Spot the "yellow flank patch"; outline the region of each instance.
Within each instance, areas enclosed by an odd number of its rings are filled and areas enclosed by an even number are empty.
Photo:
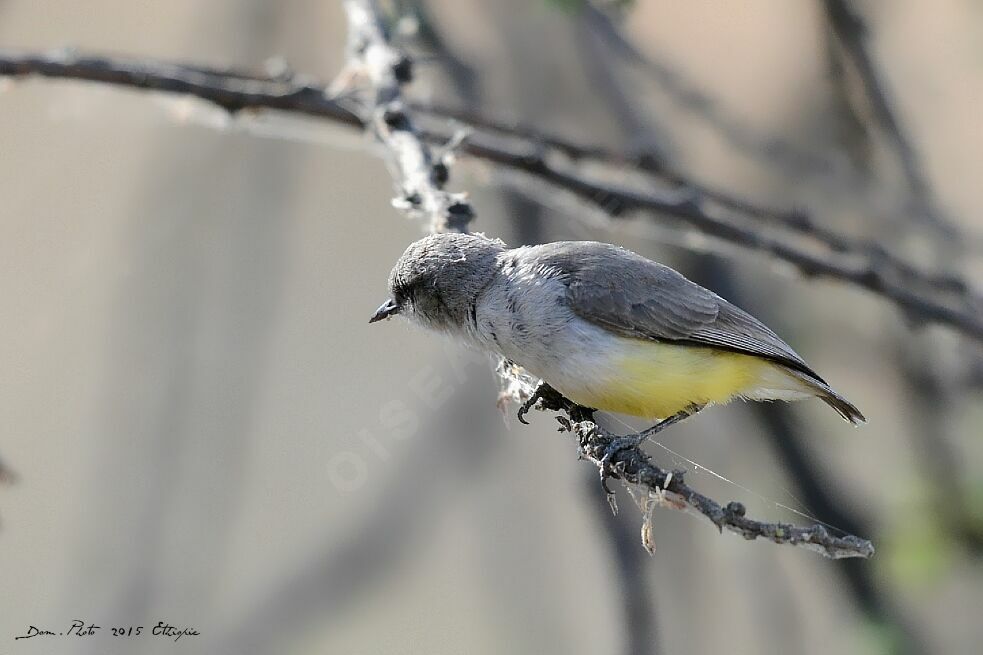
[[[757,357],[703,347],[676,345],[629,339],[625,339],[626,351],[615,369],[620,373],[592,390],[593,399],[577,399],[582,403],[602,410],[649,418],[666,418],[694,404],[722,403],[756,387],[766,368],[773,367],[768,361]]]

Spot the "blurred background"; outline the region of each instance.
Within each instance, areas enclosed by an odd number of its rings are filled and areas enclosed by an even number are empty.
[[[392,177],[369,138],[323,121],[269,115],[230,117],[197,101],[78,82],[0,80],[0,308],[0,457],[9,483],[0,487],[0,653],[36,653],[971,653],[983,638],[983,461],[980,345],[945,328],[912,325],[885,299],[835,282],[803,279],[762,255],[751,256],[636,216],[613,222],[496,170],[463,159],[453,167],[452,188],[471,192],[479,230],[514,244],[590,238],[622,244],[679,269],[764,319],[869,417],[869,425],[854,431],[820,403],[716,407],[666,434],[650,451],[661,465],[689,468],[689,483],[721,501],[741,500],[758,519],[808,521],[790,508],[873,540],[878,552],[870,561],[829,561],[807,551],[720,535],[702,518],[656,509],[654,556],[640,546],[640,513],[620,489],[621,513],[612,517],[591,465],[577,461],[571,436],[556,434],[551,415],[534,413],[527,428],[496,408],[497,383],[486,358],[394,321],[368,328],[366,319],[385,297],[388,269],[422,228],[391,207]],[[859,83],[833,2],[642,0],[591,5],[575,0],[432,0],[390,3],[399,43],[417,59],[413,96],[667,161],[693,179],[769,207],[805,209],[826,228],[872,240],[924,267],[981,279],[983,8],[976,0],[850,2],[867,27],[866,43],[928,190],[919,189]],[[63,47],[261,71],[274,56],[326,83],[343,68],[346,24],[340,2],[315,0],[141,3],[1,0],[0,45],[30,50]],[[202,633],[182,640],[112,638],[108,628],[162,622]],[[60,632],[76,618],[105,628],[97,637],[12,640],[32,625]],[[940,216],[957,231],[935,229],[925,215]]]

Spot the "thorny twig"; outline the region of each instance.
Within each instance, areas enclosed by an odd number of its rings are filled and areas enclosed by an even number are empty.
[[[853,241],[819,227],[803,213],[782,214],[718,193],[710,193],[698,184],[686,180],[682,193],[653,191],[647,186],[612,184],[557,161],[556,153],[574,160],[592,157],[639,163],[630,156],[619,156],[601,148],[585,147],[526,129],[509,130],[507,126],[475,117],[469,126],[466,115],[430,109],[432,118],[453,117],[462,125],[419,126],[410,121],[407,106],[398,100],[390,113],[383,108],[376,125],[384,144],[397,146],[397,162],[412,175],[403,179],[402,204],[420,212],[424,206],[443,208],[438,222],[456,230],[470,218],[470,205],[462,198],[441,189],[448,170],[444,162],[433,162],[416,150],[416,143],[442,144],[452,140],[461,128],[474,128],[472,134],[456,147],[458,152],[525,175],[576,197],[618,219],[631,210],[647,212],[656,220],[669,215],[691,228],[726,243],[768,254],[795,267],[802,275],[824,277],[863,288],[890,300],[916,321],[941,323],[983,342],[983,321],[979,296],[959,276],[926,274],[875,244]],[[321,117],[352,127],[364,127],[371,122],[342,102],[326,96],[321,87],[299,77],[266,79],[194,66],[185,66],[146,60],[83,56],[64,51],[43,55],[0,50],[0,76],[39,76],[96,81],[116,85],[192,95],[234,113],[246,110],[270,109]],[[824,244],[824,251],[777,236],[781,232],[759,225],[763,219]],[[652,167],[652,162],[642,159],[641,166]],[[406,71],[410,67],[395,61]]]
[[[387,31],[373,0],[347,0],[344,4],[349,24],[349,72],[364,73],[369,80],[375,97],[371,104],[371,116],[364,118],[378,139],[384,143],[396,164],[402,189],[396,204],[412,215],[418,214],[430,219],[430,232],[456,231],[465,232],[475,212],[462,194],[452,194],[442,188],[448,177],[446,163],[435,160],[422,134],[417,128],[402,98],[401,86],[412,79],[412,61],[391,45]]]

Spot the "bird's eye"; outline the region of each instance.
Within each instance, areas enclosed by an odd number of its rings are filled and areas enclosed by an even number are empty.
[[[394,299],[398,304],[401,304],[407,300],[412,300],[413,292],[413,286],[405,284],[401,284],[394,287],[393,291]]]

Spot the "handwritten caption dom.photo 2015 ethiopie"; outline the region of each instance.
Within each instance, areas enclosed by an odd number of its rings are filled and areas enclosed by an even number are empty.
[[[200,632],[195,627],[179,627],[164,621],[160,621],[151,626],[135,625],[102,626],[75,618],[68,627],[56,628],[29,625],[26,630],[14,636],[15,641],[38,639],[37,640],[57,638],[87,639],[97,637],[101,635],[110,638],[145,638],[178,640],[199,636]]]

